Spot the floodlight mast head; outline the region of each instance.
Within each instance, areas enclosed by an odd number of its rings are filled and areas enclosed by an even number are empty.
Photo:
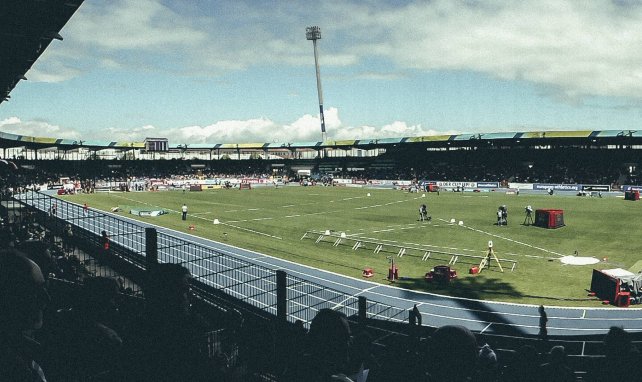
[[[319,27],[317,26],[313,26],[311,27],[306,27],[306,39],[309,40],[314,40],[321,39],[321,32]]]
[[[323,143],[326,139],[326,133],[324,117],[323,108],[323,96],[322,89],[319,66],[318,57],[317,44],[317,40],[321,38],[321,32],[319,26],[313,26],[309,27],[306,27],[306,39],[313,41],[316,75],[318,96],[319,102],[320,117],[321,129],[321,138]]]

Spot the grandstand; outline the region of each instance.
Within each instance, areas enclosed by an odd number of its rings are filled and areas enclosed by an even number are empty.
[[[474,134],[315,142],[259,143],[174,145],[160,137],[143,142],[105,142],[24,136],[0,132],[2,196],[2,246],[15,245],[27,253],[49,253],[43,273],[51,275],[52,303],[47,317],[78,304],[77,298],[87,281],[100,275],[118,279],[121,310],[130,320],[144,309],[146,276],[159,264],[180,263],[193,275],[190,285],[194,294],[193,309],[215,323],[207,332],[208,356],[212,359],[226,358],[225,369],[242,380],[288,380],[288,373],[296,364],[297,352],[303,351],[304,333],[321,308],[339,310],[349,318],[353,329],[371,340],[372,381],[411,379],[426,355],[423,345],[439,326],[454,324],[467,326],[476,334],[479,344],[488,343],[495,349],[502,367],[509,368],[521,344],[532,344],[544,357],[552,345],[563,345],[571,356],[569,363],[580,379],[604,363],[605,348],[601,340],[611,326],[622,326],[633,335],[634,344],[642,345],[639,311],[622,309],[593,309],[547,308],[550,322],[546,342],[541,337],[540,317],[536,306],[497,303],[417,293],[323,272],[252,251],[196,237],[93,208],[86,212],[81,205],[53,196],[67,181],[75,183],[74,190],[125,190],[141,185],[132,178],[167,178],[200,179],[209,173],[254,180],[260,185],[275,177],[296,179],[299,169],[310,169],[314,178],[328,177],[350,186],[405,187],[425,181],[449,188],[517,189],[536,192],[545,187],[560,187],[556,190],[620,192],[639,188],[642,132],[606,130],[598,131],[553,131]],[[13,52],[13,46],[25,46],[23,53],[8,56],[15,66],[9,76],[0,78],[0,102],[7,100],[12,89],[46,47],[10,37],[11,46],[0,46],[1,53]],[[82,2],[65,1],[59,8],[31,10],[24,23],[48,27],[33,34],[49,43],[51,30],[59,30]],[[58,375],[50,380],[117,380],[120,376],[116,366],[98,377],[77,369],[77,375]],[[409,325],[415,304],[426,321],[416,332]],[[109,232],[111,245],[106,252],[100,240],[101,231]],[[32,14],[51,14],[56,17],[34,19]],[[43,365],[56,369],[55,356]],[[70,226],[73,231],[73,246],[65,232]],[[26,2],[36,8],[48,2]]]

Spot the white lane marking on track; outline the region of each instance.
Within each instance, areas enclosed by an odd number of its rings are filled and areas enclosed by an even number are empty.
[[[345,302],[349,301],[354,299],[354,297],[358,296],[375,288],[377,286],[374,286],[369,288],[363,289],[352,296],[350,296],[341,301],[337,303],[336,304],[332,309],[335,310],[344,306]]]

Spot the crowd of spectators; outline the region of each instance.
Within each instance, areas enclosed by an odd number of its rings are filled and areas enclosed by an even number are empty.
[[[0,248],[13,248],[28,253],[38,264],[45,274],[58,278],[78,283],[91,274],[81,260],[75,253],[75,239],[70,225],[66,225],[62,236],[57,236],[37,223],[36,214],[25,208],[21,213],[13,216],[0,216]]]
[[[637,184],[642,174],[642,155],[635,150],[594,150],[574,148],[566,148],[542,150],[528,149],[499,150],[491,149],[431,151],[413,145],[388,149],[386,153],[376,157],[330,157],[305,160],[299,159],[268,160],[260,159],[234,160],[214,160],[210,161],[181,159],[163,160],[49,160],[37,161],[21,159],[13,161],[18,171],[11,171],[11,179],[6,179],[7,173],[0,168],[0,180],[23,186],[35,184],[60,184],[60,179],[65,177],[81,184],[83,189],[94,189],[97,183],[126,182],[136,178],[149,179],[174,179],[178,181],[200,178],[226,178],[233,177],[268,178],[275,176],[297,180],[297,168],[308,168],[317,176],[329,175],[339,178],[394,180],[479,181],[535,183],[558,183],[607,184],[612,185]]]

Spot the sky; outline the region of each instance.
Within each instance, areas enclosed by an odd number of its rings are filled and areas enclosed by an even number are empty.
[[[321,140],[313,44],[305,38],[306,26],[320,26],[322,37],[317,41],[327,135],[331,140],[405,137],[444,134],[555,130],[638,130],[642,114],[642,1],[452,0],[418,1],[390,0],[289,1],[263,0],[86,0],[62,30],[63,41],[54,40],[12,92],[10,101],[0,104],[0,132],[46,137],[116,141],[141,141],[148,137],[168,137],[171,144],[210,143],[305,142]]]

